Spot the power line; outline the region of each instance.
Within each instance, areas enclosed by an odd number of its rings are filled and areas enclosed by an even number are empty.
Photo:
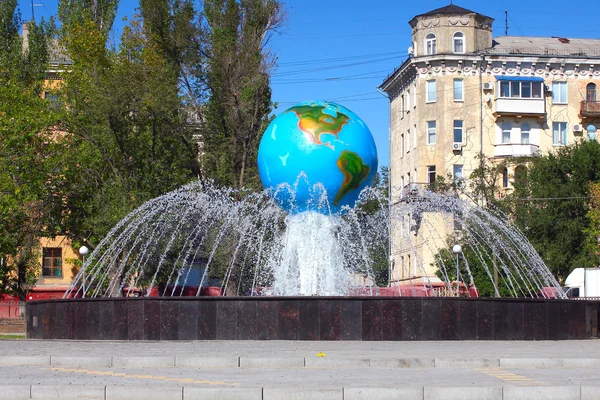
[[[341,61],[345,61],[353,59],[359,59],[377,57],[392,55],[401,55],[406,56],[407,54],[403,52],[394,51],[394,52],[375,53],[341,57],[320,59],[307,60],[299,61],[294,61],[283,63],[279,63],[279,66],[283,66],[302,65],[319,63]]]
[[[513,200],[522,201],[537,201],[558,200],[572,200],[585,199],[600,198],[600,196],[579,196],[575,197],[553,197],[531,198],[516,198]]]
[[[378,63],[383,61],[387,61],[397,59],[401,56],[395,56],[393,57],[388,57],[367,61],[356,62],[352,63],[340,64],[329,66],[325,66],[316,68],[304,69],[286,72],[278,73],[273,74],[273,77],[287,76],[291,75],[302,74],[312,72],[319,72],[328,70],[344,68],[367,64]]]

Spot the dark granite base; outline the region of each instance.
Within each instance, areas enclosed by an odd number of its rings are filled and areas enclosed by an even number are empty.
[[[378,341],[425,340],[554,340],[581,339],[598,336],[599,301],[522,299],[417,298],[379,297],[207,297],[193,298],[177,297],[172,298],[115,298],[52,300],[27,302],[27,337],[34,339],[136,340],[351,340]]]

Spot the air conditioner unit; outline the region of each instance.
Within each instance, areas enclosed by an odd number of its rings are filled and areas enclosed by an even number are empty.
[[[462,143],[458,142],[454,142],[456,143],[453,143],[452,148],[453,151],[458,151],[462,150]]]
[[[544,85],[544,88],[545,92],[552,92],[552,86],[550,85]]]
[[[573,127],[573,131],[576,132],[582,132],[583,130],[583,128],[581,124],[574,124]]]
[[[484,82],[483,85],[483,90],[493,90],[493,83],[491,82]]]

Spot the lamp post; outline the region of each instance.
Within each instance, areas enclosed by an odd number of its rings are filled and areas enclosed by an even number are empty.
[[[389,256],[388,271],[388,287],[391,287],[392,281],[392,274],[394,267],[394,260],[393,256]]]
[[[459,254],[462,253],[462,246],[459,244],[457,244],[453,246],[452,250],[456,255],[456,279],[457,289],[456,294],[458,298],[459,295]]]
[[[85,245],[80,247],[79,252],[82,257],[82,262],[83,274],[82,278],[83,286],[83,297],[85,297],[86,288],[85,287],[85,256],[89,253],[89,249]]]

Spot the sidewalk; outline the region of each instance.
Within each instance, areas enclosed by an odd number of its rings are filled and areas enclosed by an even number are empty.
[[[94,399],[109,400],[132,399],[247,399],[251,400],[296,399],[350,400],[355,399],[403,399],[407,400],[468,399],[514,400],[521,399],[600,399],[600,341],[516,342],[253,342],[227,341],[203,342],[106,342],[3,340],[0,344],[0,399]]]

